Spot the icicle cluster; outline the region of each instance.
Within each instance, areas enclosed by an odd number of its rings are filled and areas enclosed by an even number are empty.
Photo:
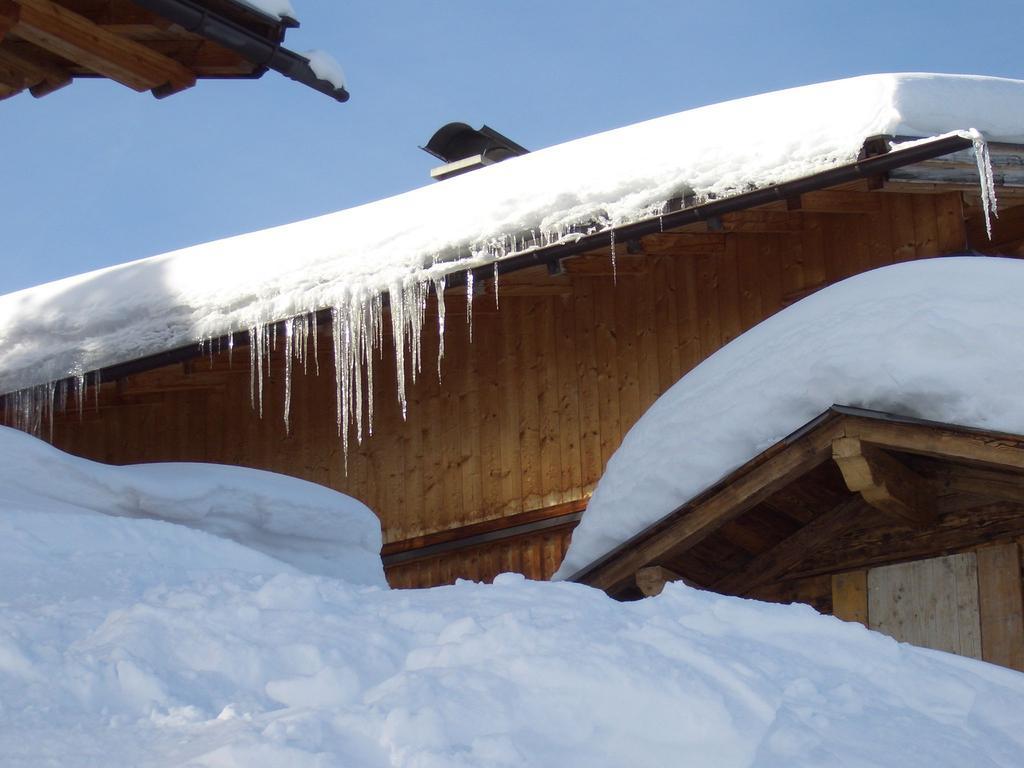
[[[385,291],[393,338],[398,400],[403,418],[407,415],[407,372],[413,385],[422,371],[422,337],[429,295],[433,293],[436,301],[438,344],[437,373],[440,380],[445,346],[445,302],[446,275],[465,268],[467,331],[472,341],[472,314],[476,283],[474,270],[493,264],[495,307],[498,303],[498,262],[510,256],[608,230],[613,277],[617,278],[615,228],[631,221],[657,217],[663,230],[666,206],[656,206],[635,212],[629,221],[617,221],[602,211],[583,223],[498,237],[442,262],[436,256],[416,275],[376,292],[370,291],[335,301],[329,308],[335,375],[337,429],[347,461],[351,435],[360,444],[365,434],[372,435],[374,410],[373,358],[384,354]],[[306,374],[310,357],[319,376],[317,310],[312,309],[285,320],[250,322],[248,328],[251,405],[263,417],[266,379],[270,376],[271,355],[277,351],[279,335],[283,336],[284,399],[283,416],[286,431],[290,431],[293,371],[298,364]],[[39,436],[47,427],[52,439],[54,414],[76,406],[81,415],[86,406],[91,385],[97,409],[101,384],[99,372],[86,374],[79,365],[66,379],[20,390],[3,396],[5,422]],[[977,130],[960,133],[972,140],[980,178],[981,196],[990,235],[990,216],[997,215],[995,188],[987,142]],[[199,340],[199,353],[210,358],[226,350],[231,364],[236,337],[230,333],[223,337],[210,337]],[[686,204],[699,204],[700,200],[691,194]]]

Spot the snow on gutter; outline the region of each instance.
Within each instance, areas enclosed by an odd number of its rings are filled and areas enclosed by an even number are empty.
[[[672,226],[721,213],[722,207],[758,205],[756,195],[798,194],[799,183],[827,184],[830,171],[865,172],[857,158],[866,137],[882,134],[934,137],[975,127],[971,142],[982,148],[984,139],[1024,143],[1024,82],[996,78],[936,75],[875,75],[772,93],[696,109],[552,147],[425,188],[346,211],[101,270],[0,297],[0,392],[22,391],[6,400],[24,426],[39,426],[53,403],[81,393],[88,373],[191,346],[249,340],[254,406],[262,408],[262,386],[272,329],[282,322],[288,361],[305,355],[316,322],[329,316],[333,331],[339,430],[346,444],[350,431],[359,439],[373,416],[365,362],[380,343],[384,301],[389,303],[400,399],[404,406],[405,375],[420,370],[419,346],[427,297],[464,282],[471,302],[474,278],[604,245],[614,237],[636,236],[643,227]],[[962,148],[967,133],[949,137],[951,150]],[[676,212],[665,202],[691,200],[690,207]],[[927,139],[912,152],[929,153]],[[910,158],[893,152],[888,162]]]

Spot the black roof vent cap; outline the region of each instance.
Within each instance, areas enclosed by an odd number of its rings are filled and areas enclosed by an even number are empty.
[[[528,153],[527,149],[498,132],[484,125],[478,130],[464,123],[452,122],[438,129],[422,149],[446,164],[431,170],[431,176],[436,180],[440,180]]]

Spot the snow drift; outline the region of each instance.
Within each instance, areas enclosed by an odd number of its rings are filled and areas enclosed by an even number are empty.
[[[671,584],[660,597],[623,605],[579,584],[530,582],[506,574],[492,586],[465,583],[422,591],[391,591],[303,571],[324,571],[315,545],[290,543],[289,553],[311,545],[313,558],[293,557],[291,566],[267,554],[265,542],[234,535],[234,541],[195,528],[123,514],[148,498],[173,499],[179,520],[209,519],[209,501],[183,492],[176,479],[194,477],[192,467],[169,468],[159,478],[144,469],[146,489],[95,464],[72,461],[22,435],[0,429],[0,762],[5,768],[182,766],[267,768],[336,766],[430,768],[521,766],[686,766],[720,768],[1018,766],[1024,746],[1024,675],[982,663],[912,647],[800,606],[777,606],[715,595]],[[269,485],[247,471],[231,479],[237,489]],[[305,484],[282,483],[277,491],[299,492]]]
[[[599,482],[556,578],[567,578],[671,511],[836,403],[967,426],[1024,434],[1024,404],[1019,383],[1024,377],[1024,262],[989,257],[956,257],[894,265],[858,275],[817,292],[749,330],[693,369],[659,398],[626,435]]]
[[[0,427],[0,522],[10,513],[42,509],[75,517],[101,515],[162,521],[153,530],[171,522],[231,541],[311,573],[343,578],[355,584],[386,585],[380,555],[382,537],[378,518],[361,502],[319,485],[283,475],[231,466],[193,463],[167,463],[115,467],[72,456],[11,428]],[[92,531],[104,528],[103,522],[80,522]],[[95,547],[98,542],[88,538],[79,543],[84,548]],[[115,530],[142,532],[149,529],[128,526]],[[106,544],[102,544],[94,554],[107,553]]]
[[[202,245],[74,277],[0,297],[0,392],[26,391],[13,401],[23,426],[40,423],[40,414],[65,396],[45,384],[71,377],[83,389],[86,372],[242,330],[250,333],[254,375],[262,379],[263,359],[269,352],[268,323],[301,317],[287,326],[289,338],[308,326],[311,311],[330,308],[334,316],[334,345],[340,432],[362,436],[362,412],[373,413],[368,392],[364,398],[365,363],[381,337],[382,295],[389,297],[401,402],[409,349],[414,372],[419,366],[419,341],[427,295],[443,290],[445,275],[497,261],[535,247],[579,236],[580,225],[596,231],[659,215],[668,200],[688,195],[701,202],[800,177],[855,160],[865,138],[877,134],[927,137],[975,128],[987,140],[1024,142],[1024,82],[997,78],[920,74],[868,76],[787,90],[704,107],[566,143],[385,200],[306,221]]]

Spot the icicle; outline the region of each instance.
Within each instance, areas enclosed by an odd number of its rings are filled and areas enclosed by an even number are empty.
[[[229,368],[231,368],[233,363],[234,334],[229,332],[228,339],[228,348]]]
[[[403,298],[404,292],[400,286],[394,285],[389,293],[391,300],[390,304],[397,379],[397,395],[401,408],[402,418],[405,419],[407,414],[406,384],[405,377],[405,353],[406,343],[405,334],[406,324],[405,307]]]
[[[291,389],[292,382],[293,337],[295,322],[295,318],[284,321],[284,328],[285,335],[284,348],[285,365],[284,380],[284,386],[285,390],[284,397],[283,417],[286,431],[286,435],[290,433],[290,412],[292,393]]]
[[[493,270],[494,268],[494,287],[495,309],[496,311],[500,309],[499,304],[499,276],[498,261],[495,259]]]
[[[313,354],[315,366],[315,374],[319,377],[320,373],[319,362],[318,339],[318,328],[316,315],[315,311],[311,312],[312,320],[313,350]]]
[[[966,137],[972,140],[979,176],[980,191],[988,238],[992,239],[992,217],[998,218],[998,211],[994,179],[988,143],[979,131],[975,129],[966,132]]]
[[[444,296],[446,280],[443,275],[433,281],[437,306],[438,320],[438,347],[437,366],[438,380],[439,384],[441,380],[442,360],[444,355],[445,345],[444,339],[445,327],[446,306]]]
[[[472,335],[473,331],[472,322],[472,314],[474,291],[474,275],[472,269],[468,269],[466,281],[467,289],[467,319],[469,338],[470,343],[472,343]]]

